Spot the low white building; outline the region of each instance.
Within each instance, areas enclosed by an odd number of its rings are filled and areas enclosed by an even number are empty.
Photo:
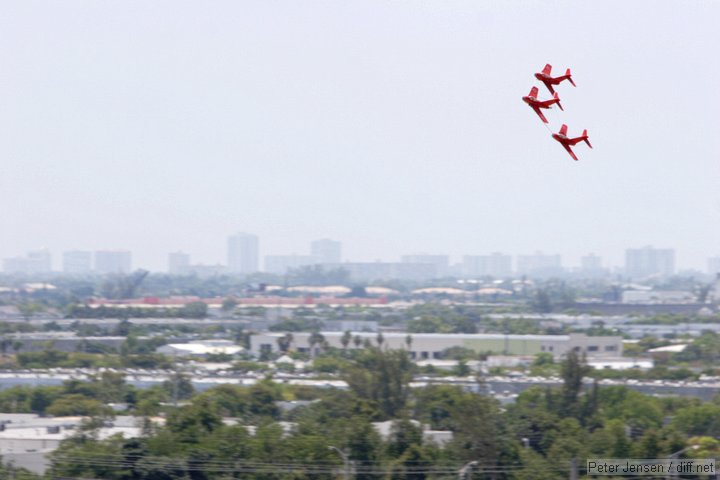
[[[234,356],[244,351],[243,347],[236,345],[231,341],[227,340],[205,340],[179,344],[168,344],[157,348],[155,352],[175,357],[180,356],[186,356],[205,357],[212,354],[221,354]]]
[[[641,359],[621,358],[596,360],[591,360],[587,362],[588,366],[600,370],[604,369],[609,370],[625,370],[634,369],[647,370],[653,368],[655,362],[651,359]]]
[[[559,358],[573,350],[590,358],[597,357],[622,357],[622,338],[618,336],[588,336],[584,334],[556,335],[517,335],[491,334],[383,333],[381,346],[385,349],[404,349],[408,351],[411,358],[417,360],[442,359],[444,350],[454,347],[463,347],[481,353],[531,356],[543,352],[551,353],[555,358]],[[345,348],[342,343],[344,332],[321,332],[322,341],[318,342],[317,336],[307,332],[293,332],[293,338],[290,349],[302,352],[317,351],[325,341],[330,347],[351,349],[364,348],[365,342],[378,346],[378,334],[367,332],[351,332],[351,339]],[[278,339],[285,336],[285,332],[265,332],[250,336],[250,353],[257,357],[264,353],[268,354],[278,352]]]
[[[688,344],[673,344],[669,345],[650,349],[647,352],[651,354],[674,353],[680,353],[684,351],[688,346]]]
[[[457,360],[438,360],[430,359],[428,360],[421,360],[416,362],[418,367],[432,367],[438,370],[451,371],[458,368],[461,362]],[[477,360],[472,360],[464,362],[464,363],[471,372],[480,372],[481,362]]]
[[[33,414],[0,414],[0,455],[4,462],[13,462],[13,464],[39,474],[43,474],[50,464],[48,454],[57,449],[61,441],[77,433],[77,429],[81,424],[84,417],[65,417],[43,418]],[[98,433],[101,440],[120,433],[126,438],[132,438],[141,436],[141,428],[135,424],[138,419],[127,416],[118,416],[107,426],[100,429]]]
[[[671,291],[639,290],[627,290],[622,293],[622,303],[629,304],[677,304],[692,303],[696,301],[696,297],[692,292],[684,291]]]
[[[488,368],[496,367],[507,368],[526,367],[532,364],[535,360],[535,356],[523,356],[517,355],[513,356],[501,355],[489,355],[484,362],[484,366]]]
[[[428,425],[425,425],[416,420],[409,420],[413,425],[422,429],[423,437],[423,442],[431,442],[441,446],[443,446],[453,440],[453,431],[431,430]],[[388,440],[392,432],[393,426],[395,422],[394,420],[389,420],[384,422],[373,422],[372,424],[377,433],[381,436],[383,440]]]

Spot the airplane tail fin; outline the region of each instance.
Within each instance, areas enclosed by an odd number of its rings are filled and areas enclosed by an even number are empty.
[[[553,96],[553,98],[558,102],[556,102],[560,110],[564,111],[564,110],[560,102],[560,100],[557,92],[555,92]]]
[[[590,142],[589,141],[587,130],[586,128],[583,132],[582,136],[585,143],[591,148],[593,148]]]
[[[571,71],[570,68],[568,68],[565,75],[571,84],[576,87],[576,85],[573,80],[571,75]]]

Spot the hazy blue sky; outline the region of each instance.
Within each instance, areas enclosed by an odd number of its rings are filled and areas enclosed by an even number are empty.
[[[63,249],[127,248],[134,252],[134,265],[164,270],[168,252],[182,249],[202,263],[225,262],[226,236],[237,231],[255,232],[261,239],[261,254],[305,253],[312,239],[327,237],[343,241],[345,258],[356,260],[393,259],[404,253],[486,254],[492,252],[562,254],[566,266],[590,251],[604,256],[608,263],[622,264],[626,247],[677,248],[679,264],[703,268],[707,257],[720,254],[720,1],[693,1],[337,1],[43,1],[4,1],[0,9],[0,257],[16,256],[43,246],[52,249],[57,266]],[[574,163],[522,100],[546,62],[559,72],[570,66],[578,88],[563,83],[558,89],[566,111],[548,113],[553,129],[566,122],[573,136],[588,128],[594,150],[578,144]]]

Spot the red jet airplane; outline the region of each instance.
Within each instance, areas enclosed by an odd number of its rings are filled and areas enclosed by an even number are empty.
[[[567,127],[564,123],[560,129],[559,133],[553,133],[552,136],[555,140],[562,144],[563,146],[568,152],[573,159],[577,161],[578,159],[570,147],[575,145],[581,141],[584,141],[591,149],[592,147],[589,141],[587,133],[587,130],[584,130],[582,135],[575,138],[571,138],[567,137]]]
[[[540,109],[549,109],[553,104],[557,104],[560,109],[563,110],[557,93],[554,93],[553,99],[544,101],[537,100],[538,92],[538,87],[533,86],[527,96],[522,97],[522,100],[530,106],[541,119],[545,123],[549,123],[545,116],[543,114]]]
[[[539,73],[535,73],[535,77],[546,85],[550,92],[554,94],[555,90],[553,89],[553,85],[559,85],[562,81],[567,80],[574,86],[576,86],[574,82],[571,77],[571,73],[569,67],[567,70],[565,75],[553,78],[550,74],[552,67],[550,64],[546,64],[543,70]]]

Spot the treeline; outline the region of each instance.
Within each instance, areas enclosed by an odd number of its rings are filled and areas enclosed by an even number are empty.
[[[9,369],[17,367],[32,369],[67,368],[133,368],[156,369],[173,369],[173,362],[171,358],[155,352],[158,347],[166,344],[167,340],[161,336],[146,338],[140,338],[134,334],[129,334],[118,350],[112,347],[85,338],[78,344],[76,352],[66,352],[54,348],[53,342],[47,342],[42,350],[15,353],[14,359],[6,357],[6,351],[9,346],[16,350],[21,348],[22,342],[14,342],[9,339],[0,339],[0,346],[3,352],[3,367]]]
[[[208,306],[203,302],[192,302],[183,306],[174,308],[167,307],[163,308],[123,307],[116,307],[104,305],[96,306],[92,306],[85,304],[72,304],[67,307],[66,312],[66,317],[83,319],[92,318],[183,318],[202,319],[207,317]]]
[[[623,387],[594,387],[583,391],[582,381],[589,371],[580,359],[572,354],[560,365],[564,384],[560,389],[534,388],[520,395],[515,404],[502,407],[491,397],[444,384],[410,389],[414,366],[403,352],[371,347],[342,366],[342,377],[350,387],[346,390],[292,386],[267,379],[249,387],[222,385],[202,393],[194,393],[186,378],[176,377],[166,384],[142,392],[126,385],[117,374],[97,376],[85,385],[69,383],[41,395],[42,402],[32,396],[24,401],[0,396],[0,407],[15,403],[33,411],[57,412],[71,404],[82,405],[81,398],[98,408],[106,402],[124,399],[130,411],[143,417],[167,412],[165,425],[146,422],[144,437],[132,439],[113,437],[100,441],[92,428],[81,430],[54,453],[50,476],[115,480],[186,479],[202,480],[231,479],[331,479],[342,475],[345,457],[353,479],[388,478],[455,478],[462,465],[479,473],[492,471],[494,479],[567,479],[573,458],[662,458],[692,446],[693,458],[711,458],[720,455],[720,400],[705,403],[693,398],[653,398]],[[453,432],[448,442],[432,442],[422,427]],[[285,400],[306,400],[294,409],[283,408]],[[391,422],[384,435],[373,422]],[[189,400],[178,407],[171,406],[184,398]],[[103,410],[89,413],[107,415]]]

